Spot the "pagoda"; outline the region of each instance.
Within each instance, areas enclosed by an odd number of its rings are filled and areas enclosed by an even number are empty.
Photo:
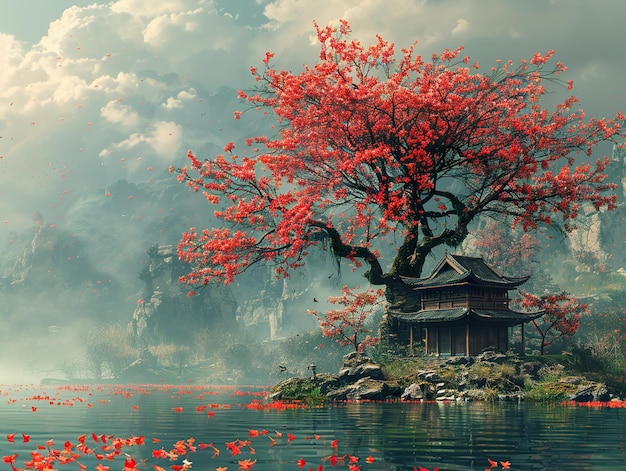
[[[403,277],[402,281],[410,293],[411,300],[404,306],[412,306],[407,310],[400,309],[396,306],[388,309],[389,331],[400,343],[408,343],[411,352],[416,342],[423,343],[426,354],[446,356],[465,356],[476,355],[490,349],[505,353],[509,348],[509,328],[520,325],[522,329],[522,353],[524,353],[524,324],[541,316],[543,312],[530,314],[515,311],[509,308],[509,292],[526,282],[530,277],[505,277],[486,264],[482,258],[450,254],[446,253],[429,276],[422,278]]]

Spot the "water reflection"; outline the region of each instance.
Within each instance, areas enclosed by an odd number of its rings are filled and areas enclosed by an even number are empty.
[[[168,470],[171,463],[154,460],[152,449],[167,449],[180,440],[194,439],[196,443],[214,443],[221,455],[214,457],[210,448],[196,451],[190,458],[194,469],[212,470],[223,465],[237,470],[239,459],[257,459],[254,471],[298,469],[298,459],[306,462],[304,469],[332,468],[330,457],[334,455],[359,457],[360,470],[412,470],[413,466],[438,467],[442,470],[485,470],[489,459],[510,461],[515,470],[587,470],[612,471],[626,469],[625,449],[626,433],[624,409],[545,406],[522,403],[487,404],[403,404],[349,403],[314,409],[274,407],[260,396],[232,389],[207,386],[158,386],[151,387],[104,387],[97,389],[75,390],[69,389],[44,391],[37,388],[8,389],[0,386],[5,401],[0,402],[0,422],[3,433],[25,433],[31,436],[31,443],[9,443],[0,437],[0,456],[16,453],[26,456],[37,444],[53,438],[58,443],[73,441],[82,434],[113,435],[118,437],[145,436],[145,446],[133,448],[132,453],[137,460],[146,460],[146,470],[156,464]],[[224,443],[238,440],[249,443],[239,456],[231,456]],[[98,462],[92,455],[80,461],[93,470]],[[330,446],[336,438],[339,448]],[[374,462],[364,462],[369,455]]]

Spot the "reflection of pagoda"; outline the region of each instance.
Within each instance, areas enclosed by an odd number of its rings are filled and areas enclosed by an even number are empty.
[[[425,341],[426,354],[447,355],[477,355],[489,347],[503,352],[508,349],[508,328],[518,325],[522,325],[522,352],[523,350],[523,325],[544,313],[527,314],[510,310],[508,291],[514,289],[527,281],[529,277],[507,277],[501,275],[487,265],[482,258],[446,254],[430,275],[424,278],[403,278],[403,282],[415,293],[415,305],[419,309],[413,312],[407,312],[400,310],[389,310],[390,331],[402,343],[406,342],[411,346],[416,342]]]

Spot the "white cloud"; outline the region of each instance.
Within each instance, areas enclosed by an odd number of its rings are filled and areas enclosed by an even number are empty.
[[[398,37],[398,32],[413,35],[415,39],[428,31],[421,26],[429,24],[427,12],[429,8],[427,0],[398,0],[391,2],[387,0],[326,0],[322,9],[318,2],[309,2],[297,0],[277,0],[267,4],[264,11],[265,15],[271,22],[271,26],[275,31],[275,36],[284,39],[287,34],[294,38],[304,35],[308,37],[312,29],[312,21],[316,21],[319,25],[338,24],[338,19],[345,19],[350,23],[353,31],[362,41],[372,41],[377,33],[387,39],[393,40]],[[291,44],[289,40],[283,44]]]
[[[93,87],[98,89],[107,94],[122,97],[139,93],[141,80],[136,74],[132,73],[119,72],[115,77],[108,75],[101,75],[95,78],[92,83]]]
[[[107,103],[100,111],[100,115],[111,123],[118,124],[125,127],[132,127],[137,125],[140,121],[138,113],[127,106],[122,104],[118,99]]]
[[[167,162],[171,162],[172,161],[171,157],[181,150],[182,138],[183,135],[182,128],[178,123],[162,121],[154,124],[151,132],[146,139],[146,142],[150,145],[156,154]]]
[[[168,97],[165,103],[161,103],[161,107],[168,110],[180,109],[184,107],[184,101],[189,101],[197,98],[197,94],[195,89],[191,88],[191,89],[182,91],[177,94],[176,98],[172,97]]]
[[[266,51],[275,52],[275,66],[294,71],[317,60],[318,52],[312,21],[324,25],[345,18],[352,26],[354,38],[367,45],[375,41],[375,34],[395,43],[398,50],[418,40],[417,52],[425,56],[465,44],[467,53],[487,70],[497,58],[518,60],[553,48],[569,69],[567,76],[585,85],[575,91],[589,115],[612,116],[626,100],[621,79],[624,75],[622,60],[626,34],[621,19],[626,13],[626,3],[620,0],[549,2],[503,2],[499,0],[468,0],[464,2],[440,2],[429,0],[263,0],[265,16],[249,17],[243,23],[237,11],[225,12],[239,2],[200,0],[94,0],[90,6],[68,8],[51,24],[46,35],[30,47],[18,37],[0,33],[0,204],[6,219],[17,221],[19,214],[31,214],[34,206],[44,211],[63,210],[57,196],[62,189],[74,194],[130,176],[138,180],[152,178],[140,171],[148,166],[162,166],[183,157],[182,146],[211,144],[221,148],[225,132],[235,133],[231,110],[209,108],[202,100],[222,86],[249,89],[253,84],[248,67],[260,65]],[[249,6],[259,15],[260,7],[256,4]]]
[[[157,1],[151,0],[119,0],[111,5],[111,11],[118,13],[127,13],[135,16],[144,17],[153,17],[190,10],[196,8],[200,4],[213,3],[208,1],[186,0],[161,0]]]
[[[24,44],[16,39],[13,35],[8,35],[0,32],[0,69],[2,72],[0,75],[0,89],[4,89],[11,81],[22,59],[24,51],[23,48]]]
[[[169,110],[178,109],[182,108],[183,106],[182,101],[172,97],[168,97],[165,103],[162,103],[161,106],[162,107]]]
[[[199,15],[203,13],[203,9],[198,9],[193,11],[178,13],[171,13],[166,15],[158,16],[149,22],[143,31],[144,41],[149,44],[155,47],[161,47],[167,43],[169,38],[177,35],[191,33],[198,33],[200,30],[200,22]]]
[[[177,98],[180,100],[192,100],[197,98],[197,93],[195,89],[192,88],[188,90],[182,90],[182,91],[178,93]]]
[[[171,162],[176,153],[181,151],[181,142],[183,134],[181,126],[177,123],[169,121],[158,121],[149,125],[145,130],[138,132],[133,132],[124,139],[100,151],[99,156],[104,157],[115,155],[127,155],[126,151],[132,151],[132,155],[144,155],[148,154],[156,156],[167,161]]]
[[[463,18],[459,18],[456,23],[456,24],[451,33],[453,36],[461,34],[468,31],[469,26],[469,22]]]
[[[39,46],[67,60],[73,60],[87,57],[95,61],[99,61],[108,53],[115,51],[122,52],[126,46],[134,48],[141,45],[142,30],[145,25],[141,18],[124,13],[117,13],[108,5],[95,3],[85,8],[74,7],[68,8],[59,19],[51,23],[48,33],[40,42]]]

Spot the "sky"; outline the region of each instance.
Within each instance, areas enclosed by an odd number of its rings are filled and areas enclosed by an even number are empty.
[[[417,52],[425,57],[463,45],[466,53],[487,72],[497,59],[518,61],[552,49],[569,70],[563,78],[575,80],[573,93],[556,86],[552,97],[559,101],[571,93],[577,96],[588,116],[609,117],[626,110],[626,26],[626,3],[622,0],[335,0],[122,0],[105,1],[33,0],[20,1],[0,0],[0,245],[11,231],[20,231],[33,225],[33,212],[38,211],[47,222],[62,223],[65,209],[81,198],[120,179],[143,183],[164,175],[169,164],[180,162],[188,149],[199,149],[211,144],[220,148],[231,138],[232,110],[218,106],[209,98],[223,88],[250,89],[254,83],[249,72],[250,66],[259,66],[267,50],[275,53],[274,65],[295,71],[315,62],[318,53],[312,21],[325,25],[345,18],[351,24],[354,37],[365,44],[373,43],[377,34],[403,48],[418,40]],[[245,137],[245,127],[237,130]]]

